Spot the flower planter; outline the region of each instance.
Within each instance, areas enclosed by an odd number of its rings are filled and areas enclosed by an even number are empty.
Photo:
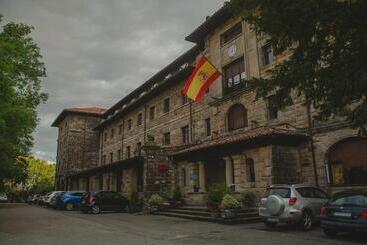
[[[153,214],[157,213],[160,209],[159,206],[150,206],[149,209],[150,213]]]
[[[225,220],[229,220],[233,219],[237,217],[237,210],[235,209],[221,209],[220,212],[220,218]]]

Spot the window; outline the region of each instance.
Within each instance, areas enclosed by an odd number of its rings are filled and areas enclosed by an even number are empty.
[[[271,195],[276,195],[283,198],[290,198],[291,196],[291,190],[288,188],[270,188],[266,190],[266,192],[265,196],[267,197]]]
[[[153,120],[155,117],[155,108],[153,105],[151,108],[150,106],[149,115],[150,120]]]
[[[267,100],[268,100],[268,119],[271,120],[278,118],[278,107],[275,99],[277,98],[274,96],[269,96]]]
[[[367,141],[367,137],[358,137],[354,137],[346,138],[338,142],[331,146],[327,152],[328,168],[329,176],[328,181],[333,185],[345,186],[362,185],[360,186],[367,185]]]
[[[120,124],[119,127],[119,135],[123,134],[122,133],[122,124]]]
[[[206,131],[206,136],[210,136],[211,134],[211,122],[210,118],[206,118],[208,119],[205,119]]]
[[[110,136],[112,140],[114,136],[114,130],[115,129],[111,128],[111,133]]]
[[[184,94],[182,93],[181,97],[182,105],[185,105],[188,101],[188,97]]]
[[[183,144],[188,144],[189,142],[189,128],[190,127],[186,126],[181,128],[182,134],[182,138]]]
[[[127,124],[128,130],[131,130],[132,126],[132,121],[130,118],[127,122],[128,126]]]
[[[105,132],[104,135],[104,141],[107,141],[107,132]]]
[[[223,45],[229,42],[238,36],[242,33],[242,26],[241,22],[240,22],[225,32],[221,35],[221,44]]]
[[[163,137],[163,145],[170,145],[171,141],[170,143],[170,132],[168,132],[164,134]]]
[[[121,160],[121,150],[118,150],[117,154],[118,156],[118,160]]]
[[[131,155],[131,151],[130,153],[131,149],[130,146],[127,146],[126,149],[126,158],[129,159]]]
[[[264,66],[272,64],[274,62],[274,58],[273,49],[271,44],[266,44],[266,45],[262,47],[262,54],[263,64]]]
[[[183,187],[186,187],[187,186],[186,179],[186,169],[184,168],[182,168],[182,181]]]
[[[226,92],[236,89],[241,86],[245,86],[244,80],[246,79],[245,67],[244,60],[245,59],[241,58],[237,60],[228,65],[223,68],[224,76],[224,88]]]
[[[136,155],[140,156],[141,154],[141,145],[142,147],[141,142],[138,142],[136,145]]]
[[[170,99],[168,98],[166,98],[163,103],[163,111],[164,113],[168,113],[170,110]]]
[[[113,161],[113,153],[111,151],[110,156],[110,163],[114,162]]]
[[[228,127],[229,131],[230,131],[245,127],[247,126],[247,111],[245,107],[240,104],[235,104],[237,105],[233,105],[229,110],[228,115]]]
[[[250,158],[249,157],[246,161],[246,165],[247,181],[250,182],[255,182],[255,173],[254,160]]]
[[[102,164],[106,164],[106,155],[103,155],[102,160]]]
[[[142,113],[139,113],[138,116],[137,120],[137,124],[138,126],[142,125],[143,118]]]

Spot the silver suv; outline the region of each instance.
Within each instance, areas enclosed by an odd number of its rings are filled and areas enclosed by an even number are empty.
[[[285,223],[298,224],[305,230],[310,230],[312,226],[319,218],[322,206],[329,200],[329,196],[325,192],[318,188],[310,185],[296,184],[298,185],[273,185],[267,189],[265,197],[261,199],[259,211],[259,215],[264,218],[264,222],[267,227],[273,227],[281,222]]]

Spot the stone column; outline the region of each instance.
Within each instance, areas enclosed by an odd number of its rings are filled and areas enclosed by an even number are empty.
[[[206,182],[205,167],[205,163],[201,161],[197,163],[199,163],[199,182],[200,192],[206,192]]]
[[[225,157],[224,160],[225,160],[226,176],[226,182],[227,186],[230,186],[234,184],[233,173],[233,166],[232,159],[229,157]]]

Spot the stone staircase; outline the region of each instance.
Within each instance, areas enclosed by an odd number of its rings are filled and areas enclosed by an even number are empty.
[[[255,208],[249,209],[239,210],[236,218],[230,220],[226,220],[219,218],[215,218],[207,207],[197,206],[185,206],[177,208],[168,208],[160,211],[155,214],[162,215],[172,217],[184,218],[194,220],[212,222],[227,224],[251,223],[256,222],[260,222],[261,218],[258,215],[258,210]]]

